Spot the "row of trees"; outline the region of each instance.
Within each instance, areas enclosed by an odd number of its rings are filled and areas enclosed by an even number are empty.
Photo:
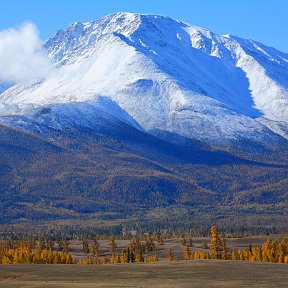
[[[66,240],[59,242],[58,240],[56,247],[53,242],[43,240],[42,238],[37,241],[32,237],[29,237],[26,241],[22,240],[16,241],[6,241],[0,242],[0,264],[76,264],[75,258],[67,251],[70,251],[70,242]],[[129,246],[121,251],[120,253],[117,253],[117,245],[114,237],[110,237],[109,242],[110,253],[111,257],[104,257],[100,260],[99,244],[96,238],[90,246],[88,240],[84,239],[82,242],[82,246],[83,252],[87,257],[78,261],[79,264],[108,264],[142,262],[154,262],[159,261],[158,256],[155,254],[144,257],[145,251],[150,252],[155,250],[155,241],[148,236],[145,241],[140,241],[140,237],[136,236],[130,242]],[[163,243],[160,239],[157,244],[162,245]]]
[[[139,236],[135,236],[127,247],[119,251],[114,237],[110,237],[109,242],[109,256],[100,257],[99,244],[96,238],[91,244],[85,238],[82,242],[84,255],[86,255],[85,259],[81,259],[77,262],[73,256],[69,253],[70,247],[70,242],[66,240],[58,243],[48,242],[40,238],[37,242],[33,237],[26,240],[0,242],[0,264],[101,264],[133,263],[150,262],[155,262],[159,261],[157,254],[153,253],[156,249],[156,245],[159,247],[165,244],[163,238],[155,238],[147,237],[141,240]],[[211,240],[209,244],[202,242],[202,250],[192,251],[192,240],[182,240],[184,260],[205,259],[239,260],[280,263],[288,263],[288,243],[284,238],[280,243],[276,240],[267,240],[263,245],[255,247],[250,246],[244,249],[232,250],[227,247],[225,238],[219,234],[217,227],[213,226],[211,229]],[[174,254],[171,247],[166,252],[167,261],[174,261]]]
[[[67,239],[63,239],[55,241],[49,240],[51,239],[46,239],[40,235],[40,236],[37,237],[38,241],[34,236],[30,235],[29,235],[25,241],[25,245],[30,249],[34,249],[37,247],[36,246],[41,248],[43,251],[44,249],[51,250],[55,250],[59,251],[68,252],[70,251],[70,241]],[[5,241],[0,242],[0,249],[6,248],[13,249],[17,248],[19,245],[19,241],[24,242],[22,238],[22,240],[14,241],[10,239]]]
[[[155,240],[150,237],[146,237],[145,241],[140,241],[140,236],[135,236],[130,242],[129,247],[122,249],[120,253],[117,253],[117,247],[115,237],[111,236],[109,240],[109,247],[111,258],[103,257],[100,261],[99,254],[99,244],[96,238],[93,242],[91,246],[87,240],[83,240],[83,251],[86,255],[86,259],[82,259],[78,262],[81,264],[108,264],[127,263],[131,263],[135,262],[138,263],[146,261],[147,262],[154,262],[159,261],[157,254],[147,256],[144,260],[144,253],[154,251],[156,246],[155,244]],[[157,239],[159,245],[164,245],[163,239]]]
[[[95,257],[92,255],[87,255],[85,259],[80,259],[78,263],[81,264],[109,264],[131,263],[152,262],[157,262],[159,261],[158,256],[157,254],[152,255],[148,255],[145,259],[140,249],[137,253],[136,255],[131,248],[127,247],[126,249],[122,249],[121,253],[117,254],[112,254],[111,258],[107,257],[103,257],[102,259]]]
[[[75,259],[70,253],[62,251],[53,251],[52,249],[48,249],[41,247],[41,243],[32,249],[29,242],[18,241],[17,246],[12,248],[8,248],[3,245],[0,248],[0,264],[75,264]]]
[[[211,251],[210,253],[202,250],[200,251],[191,252],[189,244],[186,244],[184,251],[184,260],[203,259],[214,259],[231,260],[254,261],[263,262],[284,263],[288,263],[288,243],[284,238],[280,243],[276,240],[267,240],[263,245],[256,247],[251,246],[248,248],[236,250],[232,250],[227,248],[226,242],[225,238],[221,237],[216,226],[211,227],[211,241],[209,245],[208,245]]]

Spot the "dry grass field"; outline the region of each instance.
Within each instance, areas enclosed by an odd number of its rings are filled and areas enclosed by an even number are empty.
[[[181,245],[182,239],[166,239],[164,245],[156,247],[156,251],[150,252],[159,255],[159,262],[155,263],[100,265],[37,265],[33,264],[27,265],[0,265],[0,287],[7,288],[17,287],[30,288],[38,287],[45,288],[55,287],[64,288],[68,288],[111,287],[140,287],[144,288],[153,287],[199,287],[203,288],[208,287],[257,287],[261,288],[270,287],[288,287],[288,264],[278,264],[243,261],[205,260],[195,260],[187,261],[183,260],[183,246]],[[227,243],[230,248],[244,248],[250,245],[255,246],[262,244],[268,238],[262,237],[249,237],[251,238],[227,239]],[[77,259],[83,258],[82,241],[72,241],[70,246],[71,252]],[[105,256],[109,257],[109,240],[99,240],[101,257]],[[192,238],[192,250],[196,250],[201,249],[201,241],[204,239],[208,242],[209,238]],[[129,240],[116,240],[117,248],[117,252],[129,245]],[[166,252],[169,247],[173,249],[175,262],[167,262],[166,257]]]
[[[199,260],[189,261],[161,262],[154,264],[149,263],[141,264],[92,265],[2,265],[0,268],[0,287],[7,288],[34,288],[38,287],[44,288],[57,287],[62,288],[119,287],[137,287],[141,288],[156,287],[183,287],[188,288],[199,287],[203,288],[208,287],[257,287],[261,288],[270,287],[288,287],[288,265],[282,264],[259,263],[253,262],[231,261]]]

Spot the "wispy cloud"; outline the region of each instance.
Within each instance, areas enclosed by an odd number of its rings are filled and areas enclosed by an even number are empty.
[[[44,77],[52,71],[52,66],[47,57],[43,52],[40,38],[37,27],[32,22],[27,22],[17,29],[13,28],[0,31],[0,81],[2,82],[15,83],[37,77]]]

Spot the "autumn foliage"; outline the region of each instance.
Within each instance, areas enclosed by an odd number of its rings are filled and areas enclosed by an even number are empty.
[[[48,249],[42,245],[41,240],[39,243],[33,250],[31,242],[18,241],[12,245],[6,242],[1,243],[0,252],[0,264],[75,264],[75,259],[70,253],[62,251],[54,251],[50,248]]]
[[[280,243],[276,240],[267,240],[263,245],[251,248],[251,245],[245,249],[232,250],[227,247],[225,238],[220,235],[216,226],[211,227],[211,241],[209,245],[210,253],[206,251],[200,250],[192,252],[190,249],[189,245],[185,245],[183,252],[184,258],[185,260],[202,259],[212,259],[231,260],[252,261],[265,262],[280,263],[284,263],[288,264],[288,245],[286,240],[284,238]]]
[[[93,242],[82,238],[82,250],[85,258],[75,259],[70,253],[71,249],[69,240],[60,240],[56,241],[46,240],[39,236],[37,242],[32,236],[25,240],[12,241],[12,240],[0,242],[0,264],[83,264],[88,265],[111,264],[137,263],[148,262],[159,262],[157,251],[162,250],[166,253],[166,261],[177,261],[178,257],[177,252],[175,257],[173,249],[168,247],[165,249],[166,244],[162,236],[145,236],[141,238],[137,235],[132,238],[123,248],[118,241],[117,244],[114,236],[109,238],[109,252],[103,250],[101,255],[99,242],[95,238]],[[192,245],[192,238],[188,242],[184,237],[181,243],[183,246],[183,255],[185,260],[209,259],[224,260],[249,261],[280,263],[284,263],[288,264],[288,244],[285,238],[281,241],[269,239],[261,245],[252,247],[252,244],[243,249],[231,249],[227,246],[225,238],[219,232],[216,226],[211,227],[211,239],[209,245],[203,240],[201,246]]]

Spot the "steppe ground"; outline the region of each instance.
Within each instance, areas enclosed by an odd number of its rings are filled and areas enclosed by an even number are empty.
[[[62,288],[119,287],[140,287],[144,288],[153,287],[199,287],[203,288],[208,287],[257,287],[261,288],[270,287],[288,287],[288,265],[284,264],[249,262],[247,261],[195,260],[187,261],[183,260],[183,248],[181,244],[181,239],[170,239],[165,241],[165,245],[157,248],[156,252],[159,256],[161,262],[155,263],[100,265],[0,265],[0,287],[7,288],[17,287],[18,288],[30,288],[38,287],[44,288],[57,287]],[[232,239],[228,239],[227,242],[231,248],[242,248],[250,245],[260,245],[268,238],[258,237],[252,238]],[[83,257],[80,241],[73,241],[71,245],[71,253],[78,258]],[[108,251],[109,249],[107,240],[99,240],[101,256],[109,256]],[[167,262],[165,258],[166,250],[172,246],[174,253],[175,261],[171,262]],[[193,250],[200,249],[203,238],[192,238]],[[119,250],[129,244],[129,240],[117,240],[116,243]]]
[[[288,287],[288,265],[284,264],[277,264],[235,261],[220,261],[206,260],[184,261],[171,262],[173,263],[163,262],[155,264],[128,264],[106,265],[7,265],[0,266],[0,287],[7,288],[32,288],[37,287],[46,288],[55,287],[64,288],[117,287],[140,287],[144,288],[153,287],[183,287],[188,288],[199,287],[203,288],[208,287],[257,287],[261,288],[270,287]]]

